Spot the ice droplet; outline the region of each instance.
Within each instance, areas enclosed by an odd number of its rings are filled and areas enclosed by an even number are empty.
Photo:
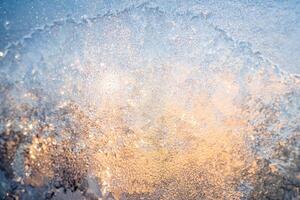
[[[3,51],[0,51],[0,59],[4,58],[5,54]]]
[[[21,56],[19,53],[16,53],[15,55],[15,59],[18,60],[20,60]]]
[[[11,26],[10,21],[6,20],[4,23],[4,28],[7,30],[11,29],[10,28],[10,24]]]

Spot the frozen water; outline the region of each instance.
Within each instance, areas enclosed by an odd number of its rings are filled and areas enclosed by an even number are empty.
[[[259,185],[267,179],[267,175],[288,177],[297,171],[297,153],[299,134],[299,76],[282,70],[261,53],[254,51],[251,44],[234,39],[227,31],[216,25],[219,21],[211,16],[210,12],[193,1],[175,4],[166,0],[158,8],[156,2],[142,3],[128,7],[128,4],[116,4],[112,1],[105,4],[109,10],[118,6],[122,9],[102,15],[73,17],[56,21],[35,30],[18,42],[9,44],[0,62],[1,137],[4,164],[0,167],[8,172],[28,195],[29,185],[49,191],[47,198],[56,194],[65,198],[79,196],[78,191],[73,194],[53,190],[62,186],[74,192],[79,187],[85,196],[92,195],[105,198],[126,199],[146,198],[151,199],[234,199],[252,198],[263,190],[270,191]],[[288,164],[282,149],[288,146],[290,153]],[[87,190],[84,186],[85,180],[89,186]],[[101,192],[94,188],[98,185]],[[191,12],[186,8],[193,8]]]
[[[299,1],[295,0],[287,1],[240,1],[234,0],[224,1],[212,0],[208,1],[188,0],[151,0],[127,1],[113,0],[109,1],[105,0],[93,0],[89,1],[81,0],[71,1],[73,0],[49,1],[51,2],[34,0],[33,1],[25,0],[21,4],[16,0],[2,0],[0,6],[0,24],[5,24],[5,20],[11,22],[9,30],[5,30],[4,26],[0,26],[0,32],[2,40],[0,40],[0,50],[10,43],[21,39],[24,35],[28,34],[37,27],[42,27],[46,24],[50,24],[54,21],[71,17],[77,21],[83,16],[94,17],[98,15],[103,15],[108,12],[112,13],[145,3],[151,4],[152,7],[158,7],[163,10],[169,12],[189,12],[195,15],[202,15],[206,17],[210,23],[226,31],[234,40],[245,41],[250,43],[255,51],[259,51],[271,61],[287,71],[299,74],[300,59],[298,55],[300,45],[298,36],[300,35]]]

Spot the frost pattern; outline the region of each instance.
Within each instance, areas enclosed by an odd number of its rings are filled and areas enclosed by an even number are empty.
[[[37,31],[21,42],[10,47],[0,62],[1,78],[1,161],[1,168],[6,170],[23,188],[28,186],[45,187],[51,192],[45,196],[52,198],[60,187],[73,191],[81,190],[85,196],[94,195],[108,199],[246,199],[258,196],[265,186],[261,186],[267,173],[288,176],[297,172],[293,167],[294,159],[288,161],[281,154],[288,143],[299,139],[299,77],[284,73],[257,52],[253,52],[247,43],[233,41],[224,31],[208,24],[205,16],[177,13],[171,14],[155,8],[149,8],[146,4],[114,14],[83,19],[79,24],[71,19],[58,22]],[[293,144],[294,157],[298,156],[297,144]],[[20,190],[19,195],[26,192]],[[265,172],[266,164],[269,171]],[[87,181],[89,186],[84,188]]]

